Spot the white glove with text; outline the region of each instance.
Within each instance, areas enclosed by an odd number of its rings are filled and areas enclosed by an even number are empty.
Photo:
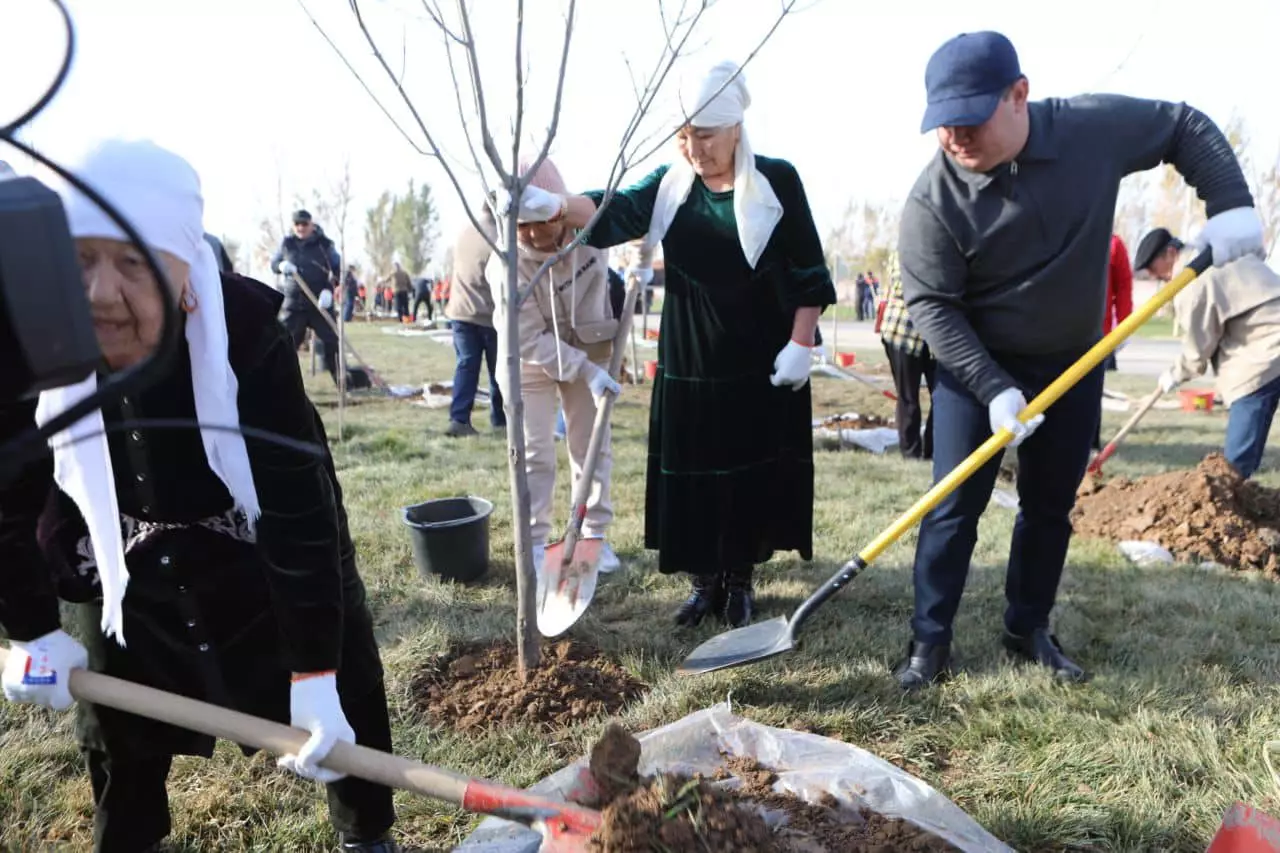
[[[88,655],[84,646],[62,630],[56,630],[35,640],[25,642],[11,641],[11,648],[2,674],[3,694],[9,701],[34,704],[56,710],[65,710],[75,702],[69,691],[69,679],[72,669],[88,667]]]
[[[774,372],[771,377],[771,382],[775,387],[789,386],[795,391],[799,391],[808,383],[812,364],[812,347],[805,346],[792,340],[776,355],[774,363]]]
[[[291,725],[309,731],[311,736],[296,755],[287,755],[278,759],[277,765],[304,778],[327,784],[341,779],[345,775],[318,766],[339,741],[355,743],[355,735],[343,712],[336,686],[336,675],[332,673],[303,676],[291,685]]]
[[[319,306],[322,310],[329,310],[333,304],[333,292],[329,289],[324,289],[319,295],[317,299]]]
[[[1158,386],[1161,393],[1166,394],[1172,391],[1180,384],[1175,378],[1171,369],[1163,372],[1158,379]]]
[[[1007,428],[1014,436],[1007,447],[1017,447],[1029,437],[1043,422],[1045,418],[1044,414],[1038,415],[1025,424],[1017,417],[1027,406],[1027,402],[1021,391],[1016,388],[1007,388],[996,396],[989,405],[989,423],[993,434]]]

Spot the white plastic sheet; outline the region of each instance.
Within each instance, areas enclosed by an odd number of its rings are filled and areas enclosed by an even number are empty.
[[[642,748],[640,772],[647,775],[662,771],[711,776],[727,757],[751,757],[780,773],[775,790],[792,792],[813,803],[828,792],[842,802],[866,806],[886,816],[905,819],[945,839],[966,853],[1012,853],[1012,849],[997,840],[952,802],[920,780],[857,746],[814,735],[761,725],[732,714],[727,704],[720,704],[639,736]],[[456,849],[456,853],[536,853],[540,842],[537,834],[519,825],[489,817]],[[571,793],[587,762],[584,758],[530,787],[530,792],[563,800]]]
[[[1169,551],[1158,544],[1150,541],[1126,540],[1118,543],[1118,548],[1124,556],[1134,563],[1141,566],[1165,564],[1171,564],[1175,562],[1173,555]]]

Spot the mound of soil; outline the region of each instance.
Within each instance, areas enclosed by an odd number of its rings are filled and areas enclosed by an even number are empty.
[[[835,430],[846,429],[866,429],[893,426],[893,419],[871,414],[847,413],[845,414],[835,415],[824,418],[815,428],[823,428]]]
[[[1241,478],[1220,453],[1208,455],[1196,468],[1146,477],[1133,481],[1121,477],[1104,481],[1091,475],[1082,484],[1072,518],[1075,532],[1115,541],[1134,540],[1154,541],[1172,553],[1178,560],[1193,563],[1210,561],[1233,569],[1258,570],[1273,575],[1280,574],[1280,492]]]
[[[514,645],[506,641],[497,643],[474,643],[462,645],[430,661],[410,682],[415,703],[433,719],[462,731],[503,726],[523,721],[557,730],[592,717],[618,713],[627,703],[639,697],[648,688],[595,648],[566,640],[544,646],[541,665],[522,682],[516,669],[517,653]]]
[[[794,796],[772,791],[777,774],[752,759],[729,758],[714,780],[737,776],[742,784],[732,790],[713,784],[713,780],[668,774],[645,778],[638,776],[639,743],[621,728],[611,724],[592,752],[589,768],[601,794],[590,806],[603,806],[603,822],[587,846],[592,853],[686,853],[888,853],[893,850],[930,853],[955,850],[950,844],[904,821],[888,818],[869,810],[853,810],[830,796],[818,804],[809,804]],[[763,811],[782,812],[786,817],[775,831],[764,818]]]

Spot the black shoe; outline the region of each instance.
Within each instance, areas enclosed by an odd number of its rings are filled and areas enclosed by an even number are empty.
[[[907,656],[894,667],[893,676],[903,690],[915,690],[947,679],[951,673],[950,644],[930,644],[913,641],[908,644]]]
[[[454,421],[450,421],[449,425],[445,432],[446,436],[455,438],[476,436],[479,433],[469,424]]]
[[[1062,682],[1079,683],[1087,681],[1090,676],[1063,653],[1062,648],[1056,637],[1046,627],[1033,630],[1029,636],[1014,635],[1006,630],[1002,638],[1002,644],[1010,655],[1022,661],[1036,663],[1049,668],[1053,673],[1054,678]]]
[[[733,628],[743,627],[750,623],[754,612],[754,595],[752,581],[753,568],[749,566],[743,569],[727,572],[725,576],[725,599],[723,607],[723,616],[727,624]]]
[[[686,627],[697,627],[708,614],[720,611],[723,606],[725,592],[722,579],[719,575],[693,575],[692,580],[692,592],[688,599],[676,610],[674,618],[677,626]]]
[[[344,840],[341,846],[342,851],[359,851],[359,853],[399,853],[400,849],[397,844],[388,837],[385,836],[377,840],[365,842],[349,841]]]

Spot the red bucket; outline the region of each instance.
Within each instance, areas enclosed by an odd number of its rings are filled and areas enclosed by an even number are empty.
[[[1213,408],[1215,392],[1211,390],[1207,391],[1193,390],[1180,390],[1179,394],[1182,410],[1188,412],[1201,411],[1210,412]]]
[[[644,363],[645,376],[650,380],[656,379],[658,364],[657,360],[649,360]]]
[[[856,362],[856,353],[852,352],[837,352],[836,357],[838,365],[842,367],[852,367]]]

